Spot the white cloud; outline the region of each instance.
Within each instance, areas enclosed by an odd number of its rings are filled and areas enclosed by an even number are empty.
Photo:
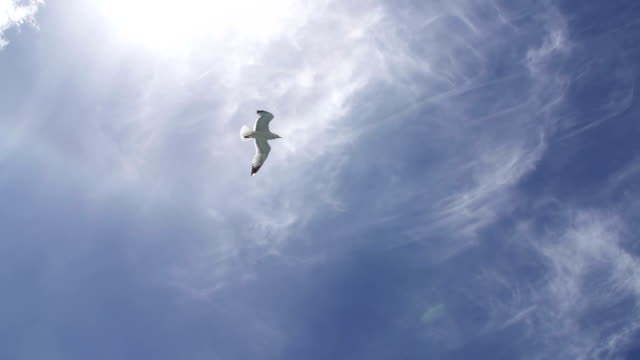
[[[536,164],[542,156],[546,145],[541,138],[537,144],[526,144],[526,142],[510,144],[502,144],[490,143],[478,150],[478,157],[466,165],[462,176],[468,176],[471,181],[462,189],[451,196],[443,199],[437,205],[439,223],[456,230],[461,234],[472,236],[487,225],[492,223],[500,216],[510,211],[514,205],[514,193],[510,190],[524,176],[534,169]]]
[[[107,199],[117,193],[132,192],[152,211],[179,198],[188,213],[197,219],[197,226],[213,237],[194,241],[192,251],[171,268],[171,282],[193,294],[206,297],[232,278],[251,278],[255,262],[264,256],[276,254],[288,238],[322,209],[340,210],[341,203],[333,194],[335,182],[347,156],[341,150],[354,139],[353,126],[343,121],[352,108],[351,100],[376,74],[378,64],[368,58],[375,44],[366,34],[376,29],[382,18],[379,8],[347,9],[336,3],[318,3],[302,8],[287,27],[281,24],[266,42],[228,40],[201,44],[187,57],[160,62],[153,69],[145,66],[135,70],[140,79],[138,97],[120,117],[96,124],[91,142],[102,146],[89,148],[89,157],[98,159],[94,164],[106,164],[112,170],[88,167],[86,177],[94,178],[96,173],[110,174],[91,183],[95,199]],[[264,108],[276,114],[271,128],[285,138],[275,143],[266,167],[254,178],[247,176],[254,149],[251,143],[239,141],[237,134],[240,126],[254,122],[256,109]],[[208,104],[196,112],[189,110],[199,104]],[[176,140],[189,138],[189,147]],[[110,75],[114,69],[94,72]],[[184,173],[175,168],[189,168]]]
[[[168,58],[122,48],[106,42],[93,42],[86,47],[99,46],[97,54],[109,54],[109,58],[88,62],[87,73],[73,72],[100,94],[99,106],[110,109],[107,115],[96,114],[84,124],[81,151],[56,156],[62,147],[44,136],[36,140],[61,167],[74,166],[70,172],[97,204],[123,194],[135,200],[146,215],[167,207],[177,207],[194,219],[196,231],[208,234],[192,242],[172,268],[173,282],[194,289],[193,293],[208,294],[227,280],[225,276],[252,277],[252,264],[265,255],[277,253],[292,235],[300,232],[324,210],[355,213],[335,191],[346,166],[364,166],[352,163],[350,149],[372,146],[367,138],[389,126],[424,132],[428,146],[445,160],[435,159],[409,182],[404,182],[391,171],[377,176],[388,178],[393,187],[372,197],[366,219],[355,218],[353,228],[365,229],[419,203],[421,218],[404,231],[414,241],[426,241],[433,232],[461,237],[443,244],[445,253],[455,253],[484,228],[509,211],[519,199],[514,187],[535,167],[545,150],[554,104],[563,94],[562,80],[549,64],[567,44],[564,22],[556,14],[541,22],[548,25],[540,39],[531,39],[528,31],[520,31],[509,21],[519,16],[496,6],[487,19],[480,16],[473,2],[433,4],[415,13],[395,13],[376,0],[349,7],[336,1],[323,1],[297,9],[263,39],[205,38],[195,43],[190,53]],[[253,120],[255,110],[263,107],[276,113],[272,128],[285,137],[276,144],[268,162],[257,178],[246,177],[253,151],[252,144],[238,141],[238,127]],[[503,42],[527,44],[508,60],[525,66],[513,69],[497,79],[488,66],[490,58],[502,57]],[[394,161],[390,169],[403,163],[391,156],[373,161]]]
[[[8,44],[8,42],[4,36],[4,33],[9,29],[15,27],[19,27],[26,22],[35,25],[35,15],[39,7],[45,2],[42,0],[28,0],[24,1],[18,0],[0,0],[0,50]]]
[[[249,122],[250,109],[265,107],[278,110],[272,128],[286,138],[277,145],[259,186],[239,187],[230,184],[236,197],[236,211],[243,212],[241,204],[252,203],[258,209],[269,209],[265,215],[244,214],[251,229],[242,232],[253,239],[258,234],[270,234],[264,240],[277,247],[295,231],[304,227],[320,209],[347,210],[343,201],[333,194],[337,179],[351,158],[347,150],[352,146],[371,146],[358,135],[370,135],[387,125],[420,127],[417,117],[436,134],[454,140],[434,149],[445,154],[447,162],[432,166],[425,180],[432,187],[426,190],[403,186],[376,196],[376,204],[384,204],[378,212],[371,209],[356,227],[366,228],[388,219],[391,209],[415,202],[416,192],[426,206],[423,210],[425,220],[404,231],[412,240],[423,241],[436,230],[465,239],[448,241],[443,253],[455,253],[468,244],[480,231],[513,208],[517,201],[516,184],[534,168],[546,149],[546,136],[556,96],[550,97],[548,87],[557,89],[557,74],[546,66],[550,58],[558,58],[555,49],[564,44],[564,26],[556,15],[543,21],[548,27],[540,43],[534,43],[514,61],[536,61],[535,74],[517,72],[497,81],[487,78],[485,64],[496,46],[495,34],[506,29],[484,19],[474,18],[472,5],[432,8],[419,41],[411,36],[425,15],[403,17],[373,5],[355,12],[332,2],[307,9],[315,15],[300,14],[307,22],[299,22],[286,33],[278,34],[269,42],[256,47],[215,45],[203,49],[184,65],[189,70],[182,74],[184,96],[202,94],[204,100],[223,100],[218,111],[207,116],[226,120],[202,127],[202,131],[211,134],[208,142],[213,161],[203,166],[211,174],[219,174],[235,164],[229,160],[229,151],[248,158],[253,150],[233,137],[222,140],[217,134],[236,132],[238,125]],[[270,190],[288,188],[280,205],[269,206]],[[208,209],[214,207],[222,195],[210,190]],[[145,123],[150,130],[158,134],[165,124]],[[437,111],[435,116],[419,114],[424,108]],[[372,89],[388,96],[370,99]],[[523,87],[522,91],[504,92],[510,86]],[[505,19],[506,11],[496,11],[495,16]],[[525,35],[513,31],[513,42]],[[214,61],[215,67],[195,65]],[[283,174],[302,174],[286,180]],[[206,182],[219,182],[219,176]],[[392,172],[378,175],[394,177]],[[368,94],[364,101],[357,96]],[[224,52],[226,61],[218,58]],[[150,104],[159,102],[152,98]]]
[[[535,31],[521,30],[512,23],[522,15],[493,3],[493,8],[480,8],[472,2],[457,2],[453,4],[431,4],[416,15],[402,13],[392,20],[396,22],[381,34],[378,48],[391,50],[380,55],[384,70],[382,78],[397,96],[387,118],[379,116],[379,123],[406,127],[425,136],[423,152],[439,154],[425,163],[424,171],[415,176],[416,183],[379,196],[385,200],[388,213],[378,219],[393,218],[389,213],[406,213],[407,208],[420,208],[424,219],[403,232],[409,237],[398,241],[430,241],[441,235],[448,239],[445,244],[431,247],[434,252],[442,251],[441,260],[473,244],[480,232],[519,205],[520,195],[516,187],[536,166],[545,153],[558,122],[557,111],[565,96],[567,81],[558,64],[564,63],[572,51],[565,20],[552,6],[525,7],[520,11],[539,14],[530,19],[536,24]],[[501,78],[492,74],[494,62],[504,63]],[[518,50],[503,52],[505,44]]]
[[[526,325],[530,330],[527,334],[545,345],[531,353],[529,357],[535,359],[555,356],[580,359],[597,358],[619,353],[640,327],[640,315],[634,305],[624,304],[625,300],[631,299],[633,304],[637,304],[640,298],[640,260],[626,248],[630,240],[626,224],[615,212],[591,209],[556,212],[558,224],[544,229],[541,234],[536,234],[528,227],[521,227],[517,236],[519,240],[527,240],[522,244],[538,251],[546,268],[546,274],[539,286],[529,287],[528,296],[523,302],[521,298],[511,306],[505,306],[502,310],[509,309],[514,319],[526,316]],[[608,315],[607,310],[625,306],[629,307],[624,316]],[[596,321],[600,326],[584,325]]]
[[[547,197],[533,205],[533,218],[522,219],[512,231],[501,228],[501,249],[509,249],[504,253],[511,257],[496,269],[491,264],[471,281],[473,285],[481,287],[482,291],[475,289],[468,293],[469,298],[479,301],[479,307],[486,309],[489,315],[484,331],[488,334],[499,333],[507,327],[513,327],[513,334],[525,343],[538,344],[527,351],[527,359],[544,359],[552,357],[583,359],[600,358],[619,359],[640,330],[640,312],[636,309],[640,299],[640,261],[635,244],[639,228],[636,219],[639,210],[634,179],[638,176],[638,163],[632,160],[627,167],[609,177],[606,185],[590,195],[591,199],[604,199],[609,208],[585,208]],[[484,298],[476,294],[487,294]]]

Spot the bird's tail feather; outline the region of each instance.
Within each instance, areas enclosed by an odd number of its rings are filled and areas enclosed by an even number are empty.
[[[254,134],[254,130],[253,132],[248,126],[244,125],[243,125],[240,131],[240,135],[243,140],[249,140],[250,136]]]

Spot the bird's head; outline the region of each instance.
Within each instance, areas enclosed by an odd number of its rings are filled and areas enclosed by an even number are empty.
[[[282,138],[280,135],[276,134],[274,134],[276,137],[276,139]]]

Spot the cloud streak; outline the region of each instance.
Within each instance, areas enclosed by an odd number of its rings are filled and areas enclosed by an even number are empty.
[[[83,309],[74,317],[51,316],[43,329],[43,348],[52,348],[67,331],[95,329],[85,346],[101,345],[115,352],[130,348],[167,357],[180,352],[214,358],[299,358],[302,353],[322,358],[388,358],[399,354],[409,358],[470,358],[490,349],[505,358],[612,357],[624,351],[637,331],[638,272],[636,234],[638,156],[633,138],[637,71],[631,45],[612,45],[606,31],[578,21],[599,5],[583,5],[570,16],[562,1],[364,1],[277,2],[286,9],[267,32],[204,31],[168,52],[123,39],[97,5],[74,2],[47,7],[47,25],[60,17],[63,31],[42,32],[35,49],[6,48],[8,56],[31,50],[29,61],[9,57],[1,73],[16,76],[0,110],[5,136],[0,187],[6,200],[7,243],[4,257],[3,269],[22,264],[41,264],[20,271],[35,299],[52,299],[53,310]],[[285,138],[274,143],[268,163],[256,178],[248,176],[254,146],[238,140],[238,127],[252,122],[261,107],[276,114],[271,128]],[[126,328],[127,319],[153,330],[150,351],[126,343],[95,344],[114,328]],[[30,334],[34,325],[25,321],[16,334]],[[85,322],[92,318],[106,330]],[[47,220],[34,228],[34,218]]]
[[[544,280],[546,284],[532,293],[534,301],[531,305],[536,310],[527,311],[528,323],[536,334],[548,334],[540,338],[545,343],[544,350],[531,354],[531,358],[542,358],[558,353],[577,358],[610,357],[620,354],[640,325],[636,309],[629,301],[635,303],[640,297],[637,279],[640,267],[637,257],[629,252],[625,245],[629,240],[625,235],[625,225],[615,213],[589,209],[562,213],[566,222],[557,230],[548,232],[541,238],[528,236],[531,243],[542,255],[548,270]],[[616,315],[615,308],[624,308],[625,316]],[[594,321],[608,324],[602,327],[596,326]]]
[[[2,0],[0,3],[0,49],[4,48],[9,43],[5,36],[5,32],[12,28],[19,28],[22,24],[27,23],[36,27],[35,15],[37,12],[39,7],[45,3],[41,0],[15,1],[17,0]]]

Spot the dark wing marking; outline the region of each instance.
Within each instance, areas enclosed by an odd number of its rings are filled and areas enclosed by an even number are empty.
[[[270,145],[268,144],[267,140],[261,139],[256,139],[256,154],[252,162],[251,175],[255,175],[262,166],[266,160],[271,149]]]

